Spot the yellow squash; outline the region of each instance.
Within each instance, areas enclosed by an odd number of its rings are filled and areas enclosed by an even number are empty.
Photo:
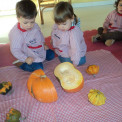
[[[83,76],[80,71],[76,69],[73,65],[74,64],[72,64],[68,62],[63,62],[65,63],[62,63],[56,66],[55,71],[54,69],[54,74],[59,80],[63,89],[68,92],[76,92],[82,89],[84,84],[84,81]]]
[[[103,93],[98,90],[94,89],[91,89],[89,92],[88,97],[89,101],[94,105],[99,106],[105,104],[106,97],[105,97]]]

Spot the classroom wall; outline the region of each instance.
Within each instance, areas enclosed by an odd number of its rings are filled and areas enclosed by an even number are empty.
[[[111,1],[109,0],[72,0],[72,3],[79,3],[86,2],[90,2],[103,1]],[[31,1],[37,2],[39,0],[33,0]],[[58,0],[61,1],[68,1],[66,0]]]
[[[94,6],[105,5],[112,4],[116,1],[114,0],[72,0],[72,6],[75,7],[83,7]],[[31,0],[34,1],[37,6],[38,6],[38,0]],[[58,0],[61,1],[69,1],[67,0]]]
[[[79,3],[86,2],[90,2],[103,1],[111,1],[109,0],[72,0],[72,3]],[[34,1],[36,4],[38,0],[31,0]],[[58,0],[61,1],[69,1],[67,0]]]
[[[108,1],[106,0],[72,0],[72,3],[79,3],[86,2],[90,2],[103,1]],[[68,0],[63,0],[66,1]]]

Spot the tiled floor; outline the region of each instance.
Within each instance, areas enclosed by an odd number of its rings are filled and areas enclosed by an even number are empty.
[[[104,20],[108,13],[114,9],[113,5],[103,5],[105,6],[100,6],[86,7],[78,8],[74,8],[75,13],[81,20],[81,27],[82,31],[96,29],[100,26],[102,26]],[[9,42],[8,38],[8,34],[10,30],[17,21],[16,16],[14,15],[10,15],[8,16],[0,16],[0,43],[5,43]],[[50,36],[52,27],[54,23],[53,19],[52,10],[50,11],[45,11],[44,14],[44,20],[45,24],[43,25],[40,24],[40,19],[38,15],[37,16],[36,21],[39,25],[44,36],[45,37],[46,37]]]

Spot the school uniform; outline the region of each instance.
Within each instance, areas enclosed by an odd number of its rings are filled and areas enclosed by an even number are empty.
[[[76,65],[81,65],[85,63],[86,62],[86,58],[85,58],[87,47],[83,36],[83,32],[81,30],[79,26],[78,28],[78,26],[73,24],[71,28],[67,31],[63,31],[58,29],[57,24],[55,24],[52,31],[51,37],[53,42],[53,46],[55,50],[55,52],[58,56],[59,60],[62,62],[70,62]],[[77,24],[79,25],[79,23]]]
[[[23,63],[20,67],[22,69],[28,71],[33,71],[37,69],[43,69],[43,65],[42,63],[45,59],[50,60],[54,58],[54,52],[51,50],[46,51],[44,48],[44,41],[45,43],[44,37],[41,31],[39,26],[35,23],[33,28],[31,30],[27,30],[27,31],[23,29],[20,27],[20,23],[17,23],[11,30],[9,34],[10,46],[11,53],[12,53],[14,57],[16,57],[20,62],[24,62]],[[30,65],[28,65],[25,61],[28,57],[32,57],[34,60],[32,64]],[[51,51],[52,55],[48,55],[48,53],[50,53]],[[51,56],[53,57],[50,57]]]

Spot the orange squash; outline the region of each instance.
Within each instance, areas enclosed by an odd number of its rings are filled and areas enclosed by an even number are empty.
[[[95,65],[89,65],[86,70],[87,73],[91,75],[94,75],[98,73],[99,71],[99,66]]]
[[[49,103],[52,102],[56,101],[58,98],[56,90],[53,84],[50,79],[46,76],[43,70],[39,69],[40,70],[36,70],[33,72],[32,73],[29,78],[27,83],[27,87],[31,96],[33,96],[33,97],[41,102]]]
[[[60,82],[62,87],[64,90],[64,91],[69,92],[76,92],[80,91],[83,87],[84,83],[84,79],[83,76],[80,71],[76,69],[73,65],[74,64],[72,64],[68,62],[63,62],[65,63],[62,63],[57,66],[56,67],[54,71],[55,76],[59,79]]]

